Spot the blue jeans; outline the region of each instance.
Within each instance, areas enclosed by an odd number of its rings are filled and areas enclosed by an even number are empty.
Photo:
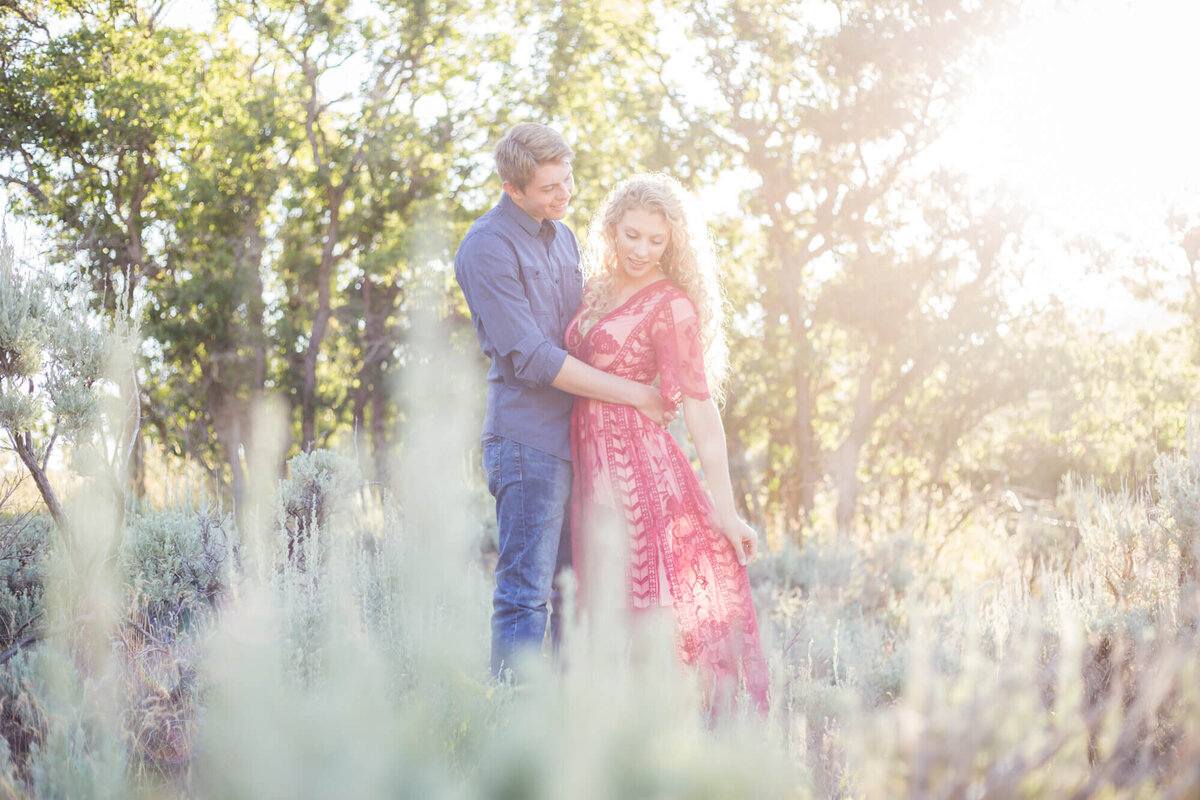
[[[551,623],[552,641],[557,642],[561,611],[554,579],[560,570],[571,563],[570,531],[568,506],[572,477],[570,462],[502,437],[490,436],[483,443],[483,466],[490,492],[495,499],[499,536],[499,557],[495,572],[496,586],[493,599],[491,669],[498,676],[513,668],[514,655],[525,650],[539,652],[545,636],[549,604],[553,612]]]

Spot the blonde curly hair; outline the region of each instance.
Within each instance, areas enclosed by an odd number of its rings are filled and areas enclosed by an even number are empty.
[[[580,321],[580,331],[584,334],[617,305],[619,270],[616,254],[616,229],[624,214],[632,208],[663,215],[671,232],[670,239],[659,263],[662,272],[693,301],[698,313],[706,375],[711,393],[719,399],[727,368],[727,349],[724,326],[726,299],[717,272],[714,248],[705,219],[694,197],[676,180],[662,173],[645,173],[632,176],[618,184],[607,196],[601,210],[591,222],[583,265],[587,283],[582,301],[586,311]]]

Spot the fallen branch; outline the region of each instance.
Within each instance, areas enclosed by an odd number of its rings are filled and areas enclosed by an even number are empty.
[[[0,665],[4,664],[20,652],[25,647],[36,642],[42,637],[42,633],[38,631],[33,631],[20,638],[16,643],[0,654]]]

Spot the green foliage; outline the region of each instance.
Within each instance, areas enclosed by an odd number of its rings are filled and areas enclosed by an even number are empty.
[[[744,304],[730,349],[754,352],[730,418],[745,422],[732,431],[749,457],[763,459],[764,502],[779,514],[793,533],[810,518],[826,478],[837,496],[836,524],[848,532],[855,524],[865,477],[894,470],[897,444],[902,458],[939,458],[915,441],[897,442],[897,431],[884,431],[891,418],[936,417],[932,426],[904,426],[955,444],[989,410],[1027,397],[1042,373],[1028,370],[1024,337],[1008,340],[1009,330],[1049,324],[1042,308],[1021,309],[1011,302],[1003,286],[1019,274],[1023,211],[1004,196],[969,196],[958,178],[929,169],[918,158],[943,132],[977,46],[1011,19],[1017,5],[1002,0],[937,8],[924,4],[852,1],[834,10],[791,1],[746,4],[733,0],[693,4],[683,11],[692,42],[703,49],[698,64],[713,91],[693,117],[713,140],[712,157],[724,169],[750,172],[733,244],[755,260],[745,285],[730,293]],[[922,406],[948,389],[954,417]],[[923,479],[927,487],[941,479],[936,473]]]
[[[980,47],[1012,21],[1019,5],[1008,0],[930,4],[858,0],[841,5],[731,0],[665,5],[517,0],[291,4],[218,1],[212,29],[171,26],[154,2],[31,3],[6,16],[0,70],[0,171],[25,213],[51,232],[54,262],[91,289],[90,304],[115,317],[144,314],[137,389],[144,428],[158,445],[211,471],[238,510],[245,508],[252,410],[266,392],[291,398],[293,445],[327,447],[352,434],[370,478],[383,484],[401,407],[392,390],[404,366],[420,356],[410,336],[421,286],[441,289],[448,336],[473,351],[469,321],[447,266],[465,226],[497,196],[487,148],[512,121],[529,118],[556,124],[578,151],[574,226],[580,231],[614,181],[636,170],[666,168],[700,191],[728,185],[741,192],[738,214],[720,224],[733,308],[733,376],[725,413],[742,501],[754,520],[792,534],[820,521],[825,494],[835,496],[838,526],[906,523],[931,506],[993,508],[1002,484],[1049,499],[1064,473],[1105,474],[1112,482],[1146,473],[1155,450],[1172,446],[1194,376],[1178,362],[1178,343],[1121,343],[1069,325],[1057,303],[1015,300],[1024,269],[1036,264],[1024,210],[1003,194],[969,194],[960,178],[933,170],[923,156],[950,124]],[[63,419],[83,419],[90,407],[66,369],[49,382]],[[27,425],[38,411],[21,392],[0,393],[0,418]],[[1147,289],[1187,316],[1192,303],[1162,280]],[[1192,268],[1193,221],[1180,214],[1171,227]],[[29,315],[16,314],[6,336],[24,354]],[[96,352],[61,341],[86,373]],[[1115,404],[1129,407],[1131,424],[1113,425]],[[134,386],[120,383],[122,403],[131,410]]]
[[[98,307],[115,316],[145,307],[149,380],[142,410],[160,443],[177,454],[197,458],[229,480],[239,508],[246,481],[239,451],[247,444],[251,406],[271,386],[293,392],[303,448],[348,422],[368,432],[376,465],[384,465],[395,408],[387,390],[403,323],[405,286],[436,260],[445,260],[465,216],[454,195],[463,184],[459,145],[476,125],[473,87],[489,68],[490,36],[475,32],[490,3],[379,3],[367,9],[329,2],[302,9],[286,4],[217,3],[217,26],[204,32],[163,25],[159,3],[33,4],[6,20],[0,115],[0,156],[6,182],[23,188],[22,208],[58,236],[57,261],[82,274]],[[358,104],[326,95],[328,88],[361,68],[365,100]]]
[[[123,582],[129,594],[127,600],[132,613],[143,615],[152,627],[164,626],[171,630],[186,626],[197,615],[211,609],[230,585],[236,554],[235,536],[230,518],[211,511],[203,512],[190,510],[140,512],[127,522],[119,556]]]
[[[15,645],[23,635],[32,631],[34,624],[43,613],[43,585],[45,578],[45,556],[52,534],[48,519],[27,514],[6,515],[0,526],[0,653]]]
[[[40,429],[48,417],[52,429],[70,438],[87,430],[94,421],[98,408],[98,401],[94,387],[102,375],[105,340],[93,324],[79,318],[81,309],[78,303],[62,302],[62,293],[38,274],[29,275],[15,264],[14,252],[6,237],[0,243],[0,425],[13,436]]]
[[[154,25],[153,14],[140,13],[139,4],[95,3],[89,8],[31,6],[23,18],[12,19],[10,56],[3,65],[5,91],[0,97],[0,127],[5,131],[0,148],[6,154],[16,154],[26,168],[17,180],[28,188],[30,211],[63,232],[61,258],[76,265],[96,292],[96,300],[109,312],[115,313],[123,296],[127,309],[135,305],[134,289],[151,264],[153,236],[146,235],[155,216],[156,182],[165,165],[166,141],[189,107],[186,99],[198,71],[192,37],[181,31]]]
[[[275,150],[289,125],[279,110],[278,86],[266,76],[255,72],[251,58],[234,46],[213,43],[201,82],[194,86],[187,113],[174,133],[185,168],[165,175],[164,209],[170,209],[170,236],[165,246],[163,270],[154,276],[148,299],[144,333],[161,347],[161,357],[149,362],[149,416],[158,423],[162,445],[192,454],[211,464],[229,464],[236,505],[240,505],[243,476],[238,451],[249,423],[249,407],[256,393],[263,391],[268,375],[264,250],[267,246],[268,208],[279,189],[282,174]]]
[[[38,701],[45,716],[45,727],[40,741],[32,748],[28,768],[28,787],[34,797],[60,800],[87,797],[119,799],[130,796],[131,787],[126,772],[126,756],[121,733],[112,719],[99,714],[89,693],[95,688],[86,686],[77,666],[68,655],[51,647],[37,650],[34,669],[39,684]]]

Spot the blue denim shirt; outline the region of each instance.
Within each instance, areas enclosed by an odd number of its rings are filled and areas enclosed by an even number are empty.
[[[488,374],[488,394],[483,436],[499,435],[569,461],[569,422],[573,396],[550,386],[568,356],[562,345],[565,328],[582,303],[582,277],[578,244],[571,230],[562,222],[544,220],[539,224],[505,194],[497,204],[473,224],[455,255],[455,275],[468,304],[481,349],[492,361]]]

